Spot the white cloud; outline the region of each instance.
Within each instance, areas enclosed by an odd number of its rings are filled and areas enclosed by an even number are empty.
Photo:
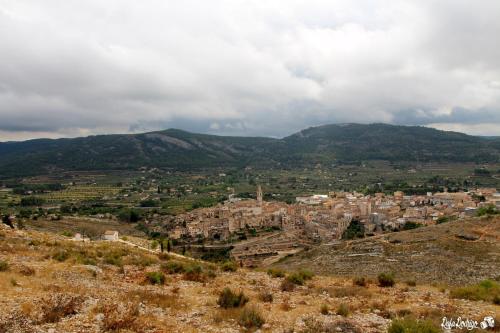
[[[0,140],[44,136],[52,137],[99,133],[155,130],[168,127],[224,134],[281,136],[311,125],[335,122],[384,122],[429,124],[436,127],[450,126],[481,135],[477,122],[472,129],[470,117],[450,118],[456,108],[481,115],[500,113],[500,47],[496,41],[500,33],[500,1],[485,0],[478,3],[462,0],[432,0],[294,1],[165,1],[155,0],[139,2],[126,0],[46,1],[0,0]],[[496,131],[495,124],[485,134]]]

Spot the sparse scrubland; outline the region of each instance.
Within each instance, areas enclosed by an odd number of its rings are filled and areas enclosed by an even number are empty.
[[[79,243],[70,241],[60,235],[30,231],[0,229],[0,332],[75,332],[235,332],[260,330],[264,332],[438,332],[442,317],[465,317],[480,321],[485,315],[493,315],[499,320],[499,283],[493,280],[458,286],[439,284],[432,285],[398,278],[398,274],[387,273],[374,277],[358,275],[353,278],[316,275],[306,269],[288,270],[275,269],[251,270],[236,267],[231,263],[214,264],[170,255],[156,255],[118,243],[108,242]]]

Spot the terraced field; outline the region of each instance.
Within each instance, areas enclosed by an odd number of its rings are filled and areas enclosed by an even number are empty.
[[[113,186],[103,185],[79,185],[75,186],[70,186],[65,189],[60,191],[56,191],[40,195],[40,197],[46,200],[46,202],[52,203],[55,202],[75,202],[94,199],[99,199],[104,197],[108,197],[116,195],[122,188]]]

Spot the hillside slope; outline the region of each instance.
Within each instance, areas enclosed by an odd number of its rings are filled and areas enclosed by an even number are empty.
[[[160,256],[115,242],[73,242],[60,235],[2,228],[0,223],[0,332],[124,332],[157,333],[161,332],[220,333],[254,332],[261,325],[261,332],[304,332],[385,333],[393,318],[410,314],[416,317],[431,320],[437,328],[443,316],[454,317],[460,316],[480,321],[486,315],[497,316],[498,305],[487,302],[454,299],[437,288],[426,285],[407,286],[401,282],[390,288],[382,288],[370,281],[365,287],[353,286],[351,280],[327,276],[315,276],[305,284],[283,290],[284,277],[272,277],[264,272],[240,269],[234,272],[226,272],[216,265],[204,262],[185,261],[164,255]],[[226,309],[218,305],[219,294],[227,287],[248,297],[246,306]],[[249,312],[254,315],[248,321],[243,315]]]
[[[394,272],[399,280],[410,279],[430,283],[438,281],[454,284],[474,283],[487,278],[500,278],[500,218],[480,218],[446,223],[438,225],[351,241],[342,241],[336,244],[324,245],[288,258],[276,265],[288,269],[297,269],[305,267],[314,271],[319,274],[325,274],[347,276],[365,276],[374,277],[383,272]]]
[[[246,165],[299,167],[305,167],[317,164],[330,165],[334,163],[359,162],[365,160],[459,162],[497,162],[500,156],[500,140],[480,138],[459,133],[441,131],[424,127],[377,124],[365,125],[353,124],[329,125],[309,128],[282,139],[251,137],[232,137],[198,134],[172,129],[150,133],[123,135],[103,135],[80,138],[51,140],[47,139],[0,143],[0,175],[21,175],[40,174],[65,170],[89,170],[136,169],[143,166],[165,168],[185,169],[219,167],[241,167]]]

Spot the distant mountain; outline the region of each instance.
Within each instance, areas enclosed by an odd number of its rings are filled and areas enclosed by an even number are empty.
[[[0,176],[16,176],[38,174],[68,170],[89,170],[136,169],[143,166],[184,170],[189,169],[251,165],[270,166],[302,167],[318,164],[330,165],[334,163],[357,162],[366,160],[468,162],[498,162],[500,155],[500,139],[476,137],[454,132],[441,131],[424,127],[377,124],[364,125],[358,124],[337,124],[309,128],[282,139],[255,137],[234,137],[197,134],[175,129],[139,134],[117,135],[101,135],[70,139],[39,139],[20,142],[8,142],[0,143]]]

